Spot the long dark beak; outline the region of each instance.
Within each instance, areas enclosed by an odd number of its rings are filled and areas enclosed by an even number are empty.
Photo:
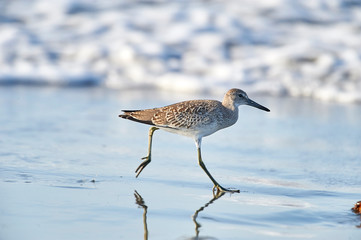
[[[257,103],[250,99],[248,99],[247,105],[258,108],[259,109],[269,112],[271,111],[267,108]]]

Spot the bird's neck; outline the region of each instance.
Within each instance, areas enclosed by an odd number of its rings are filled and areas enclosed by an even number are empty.
[[[233,112],[236,111],[238,114],[238,107],[236,106],[235,105],[233,102],[227,101],[227,99],[225,99],[222,101],[222,105],[229,110]]]
[[[237,119],[238,117],[238,106],[234,106],[236,105],[232,102],[223,100],[225,101],[222,102],[222,105],[225,107],[228,117],[233,119]]]
[[[224,110],[223,115],[224,123],[223,121],[224,126],[222,128],[228,127],[236,123],[238,119],[238,107],[237,107],[233,105],[229,106],[225,105],[223,105],[225,108],[225,112]]]

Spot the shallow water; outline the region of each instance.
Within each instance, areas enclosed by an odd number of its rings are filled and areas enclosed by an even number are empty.
[[[221,96],[187,96],[148,91],[113,91],[100,88],[62,88],[6,87],[0,90],[0,239],[144,239],[249,239],[361,239],[361,218],[350,211],[355,202],[361,200],[360,158],[361,154],[361,106],[318,102],[304,99],[278,98],[250,96],[255,100],[271,109],[270,114],[245,106],[240,106],[240,118],[236,125],[203,139],[203,158],[208,168],[215,178],[226,187],[241,189],[239,194],[225,194],[217,199],[213,199],[211,182],[197,164],[194,140],[160,131],[155,132],[153,147],[153,161],[136,180],[134,171],[147,151],[147,126],[117,118],[121,109],[145,108],[165,105],[178,101],[193,98],[221,98]]]

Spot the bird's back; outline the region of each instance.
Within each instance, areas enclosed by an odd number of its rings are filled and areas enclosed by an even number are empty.
[[[139,122],[160,127],[187,131],[195,131],[206,127],[211,128],[214,133],[218,127],[218,125],[223,119],[226,114],[225,109],[221,102],[214,100],[193,100],[182,102],[159,108],[129,111],[131,110],[125,110],[123,115],[119,115],[120,117]]]

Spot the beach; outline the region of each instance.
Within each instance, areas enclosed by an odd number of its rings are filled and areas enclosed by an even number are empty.
[[[122,109],[148,108],[165,105],[187,99],[220,99],[224,96],[175,94],[148,90],[136,90],[118,91],[96,87],[72,88],[15,86],[0,88],[1,102],[0,115],[1,155],[0,208],[1,239],[145,239],[241,239],[360,239],[361,218],[350,210],[359,199],[361,186],[359,156],[361,105],[326,102],[309,99],[250,95],[252,99],[271,109],[270,114],[247,106],[240,106],[239,120],[235,125],[203,139],[203,160],[212,174],[223,186],[240,189],[241,193],[227,194],[213,200],[212,183],[198,165],[195,145],[192,139],[161,131],[154,133],[152,161],[137,179],[134,172],[147,152],[148,126],[118,118]]]

